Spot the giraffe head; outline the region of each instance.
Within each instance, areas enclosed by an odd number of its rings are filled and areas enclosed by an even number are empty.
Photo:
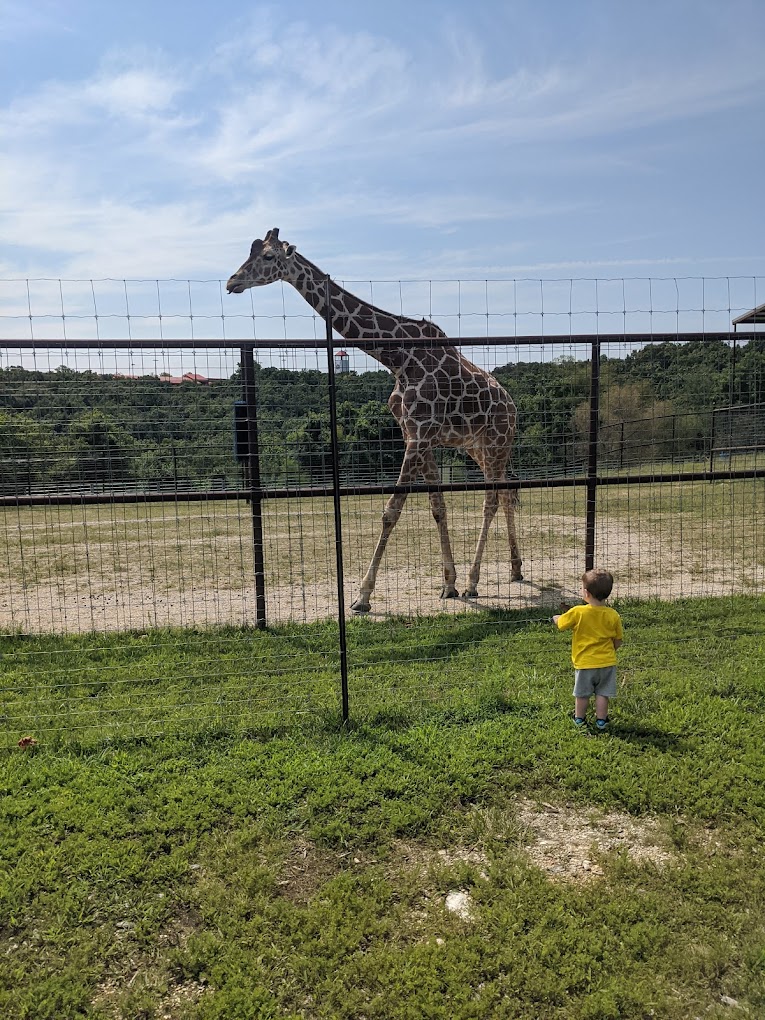
[[[264,240],[256,239],[252,244],[249,257],[227,282],[227,292],[232,293],[240,293],[252,287],[263,286],[285,278],[289,275],[289,263],[296,250],[295,246],[279,240],[277,227],[267,231]]]

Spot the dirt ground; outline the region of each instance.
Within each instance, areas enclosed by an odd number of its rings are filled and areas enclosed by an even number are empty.
[[[243,625],[256,623],[256,603],[249,518],[237,507],[214,511],[192,505],[170,511],[142,508],[76,508],[64,515],[47,508],[0,514],[0,630],[35,632],[85,632],[177,626]],[[596,564],[607,566],[616,575],[614,597],[661,598],[719,595],[765,590],[765,504],[756,493],[746,504],[741,497],[720,509],[708,490],[698,487],[670,506],[657,506],[656,496],[630,492],[630,502],[622,507],[611,493],[611,506],[600,510],[596,534]],[[523,560],[524,581],[512,582],[504,523],[495,521],[484,557],[478,599],[441,600],[440,547],[428,508],[411,499],[383,558],[369,616],[373,621],[394,614],[417,616],[487,609],[557,609],[561,601],[576,601],[584,562],[584,517],[580,493],[550,496],[558,503],[544,504],[544,494],[534,494],[518,511],[518,530]],[[337,618],[336,553],[331,513],[315,499],[309,509],[276,507],[264,521],[266,618],[269,625]],[[380,506],[352,505],[343,521],[345,612],[348,617],[377,538]],[[450,522],[459,585],[464,587],[480,523],[480,504],[453,505]],[[729,516],[713,522],[719,511]]]
[[[26,632],[84,632],[176,626],[245,625],[257,622],[255,585],[233,589],[220,582],[203,588],[190,585],[179,590],[143,585],[118,577],[112,583],[68,581],[44,582],[31,586],[5,586],[0,593],[0,628]],[[546,609],[557,613],[560,603],[578,601],[576,579],[584,568],[580,557],[570,553],[559,556],[555,572],[544,564],[526,561],[524,582],[511,582],[498,564],[486,565],[478,598],[440,599],[440,577],[403,569],[381,570],[368,617],[377,620],[396,614],[417,616],[491,609]],[[266,588],[266,618],[269,625],[338,618],[337,586],[323,580],[297,585],[273,585]],[[638,598],[731,594],[731,585],[720,576],[717,580],[700,578],[682,567],[665,576],[660,588],[652,576],[628,585],[617,583],[614,594]],[[349,607],[359,588],[358,577],[345,576],[346,617],[354,616]],[[612,555],[607,562],[617,578],[626,566],[620,557]]]

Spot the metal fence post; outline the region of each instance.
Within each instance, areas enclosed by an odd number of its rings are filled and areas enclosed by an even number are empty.
[[[262,501],[257,415],[257,391],[256,387],[254,353],[252,347],[241,347],[241,358],[243,382],[243,398],[246,406],[247,422],[247,455],[246,460],[252,523],[253,547],[253,561],[256,597],[256,626],[260,629],[265,629],[266,623],[264,552],[262,520]]]
[[[346,625],[345,616],[344,573],[342,534],[337,407],[335,381],[331,295],[331,282],[328,274],[325,281],[325,299],[326,343],[328,366],[330,433],[336,560],[341,687],[342,717],[344,723],[349,722],[349,700]]]
[[[596,338],[592,342],[591,357],[590,405],[588,448],[588,462],[586,486],[586,526],[585,549],[585,570],[591,570],[594,565],[598,455],[600,387],[600,341]]]

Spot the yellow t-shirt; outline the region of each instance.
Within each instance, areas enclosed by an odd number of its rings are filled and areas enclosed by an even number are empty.
[[[560,630],[573,630],[572,649],[572,661],[576,669],[604,667],[616,664],[616,651],[613,644],[613,639],[621,640],[623,636],[621,620],[619,614],[609,606],[592,606],[587,604],[582,606],[575,606],[559,617],[557,625]]]

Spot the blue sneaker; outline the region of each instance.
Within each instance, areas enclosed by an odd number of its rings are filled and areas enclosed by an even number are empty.
[[[586,719],[575,715],[574,714],[573,719],[576,730],[583,735],[589,736],[589,731],[587,725]]]
[[[610,721],[607,717],[606,719],[596,719],[596,732],[601,735],[608,732]]]

